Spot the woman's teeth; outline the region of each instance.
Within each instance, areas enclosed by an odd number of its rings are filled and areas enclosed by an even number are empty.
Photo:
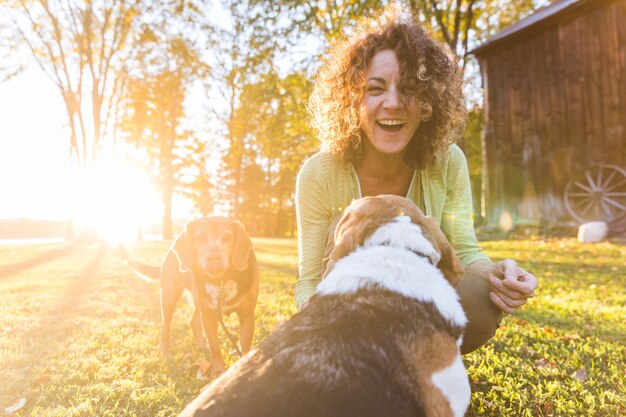
[[[379,124],[383,126],[393,126],[404,125],[405,123],[404,121],[400,120],[379,120],[378,123]]]
[[[399,131],[403,128],[406,123],[405,121],[399,120],[380,120],[376,123],[385,131],[391,133]]]

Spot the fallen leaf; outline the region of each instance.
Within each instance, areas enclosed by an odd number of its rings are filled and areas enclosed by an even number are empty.
[[[521,348],[520,346],[520,354],[522,354],[526,357],[532,357],[536,355],[537,353],[537,351],[531,348],[526,346],[522,346]]]
[[[50,379],[52,377],[48,374],[45,374],[41,375],[36,379],[40,382],[48,382]]]
[[[545,358],[542,358],[535,362],[535,364],[536,366],[542,368],[548,367],[552,367],[556,366],[556,363],[552,362],[551,362]]]
[[[562,340],[567,341],[577,340],[581,339],[581,336],[577,334],[571,334],[573,335],[569,335],[562,337]]]
[[[487,381],[478,381],[470,380],[470,382],[472,385],[479,386],[483,386],[489,384],[489,382]]]
[[[5,414],[10,415],[23,408],[26,403],[26,398],[22,398],[9,407],[5,408]]]
[[[573,377],[581,383],[586,381],[587,379],[587,372],[585,368],[579,370],[574,373]]]
[[[493,402],[490,401],[482,398],[479,398],[479,400],[482,404],[488,408],[494,408],[494,406]]]
[[[542,409],[546,412],[550,411],[553,407],[554,409],[554,403],[550,402],[547,402],[542,404]]]

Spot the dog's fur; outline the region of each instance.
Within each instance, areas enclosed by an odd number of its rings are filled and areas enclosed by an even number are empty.
[[[187,223],[184,230],[174,242],[165,257],[158,275],[155,268],[131,260],[127,263],[138,273],[150,278],[160,275],[161,287],[162,326],[160,344],[163,353],[169,353],[170,326],[176,305],[185,289],[191,290],[196,308],[191,323],[194,335],[200,349],[209,351],[213,374],[221,374],[226,368],[218,340],[218,322],[222,316],[235,312],[238,316],[240,324],[240,344],[242,353],[247,353],[251,347],[255,324],[255,309],[259,288],[259,278],[258,267],[251,240],[240,223],[220,216],[212,216],[198,219]]]
[[[358,200],[347,208],[336,227],[326,275],[308,306],[212,383],[184,409],[179,417],[300,416],[350,417],[413,416],[461,417],[469,404],[470,388],[459,350],[466,319],[453,286],[462,278],[463,270],[452,249],[433,219],[425,217],[414,204],[398,196],[376,196]]]

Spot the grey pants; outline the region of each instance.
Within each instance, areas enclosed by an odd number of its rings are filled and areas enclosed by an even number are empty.
[[[461,349],[461,354],[467,354],[477,349],[483,345],[494,336],[495,332],[499,325],[502,318],[502,311],[496,306],[492,302],[489,295],[492,290],[488,282],[488,276],[493,267],[492,263],[485,260],[477,260],[466,267],[464,277],[456,288],[460,296],[461,303],[465,311],[469,322],[466,328]]]

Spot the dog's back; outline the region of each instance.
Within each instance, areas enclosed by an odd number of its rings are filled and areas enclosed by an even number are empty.
[[[308,308],[295,316],[280,329],[263,341],[253,353],[239,362],[221,378],[217,380],[190,405],[181,416],[339,416],[453,416],[448,399],[435,384],[434,375],[454,364],[458,357],[458,342],[464,327],[444,317],[433,302],[421,302],[374,284],[368,285],[351,292],[317,294],[311,301]],[[453,377],[468,381],[463,368],[455,368]],[[343,266],[340,262],[333,273],[340,274]],[[328,286],[336,275],[331,274],[325,281]],[[436,414],[427,414],[426,410],[438,410]]]
[[[432,319],[441,321],[432,308],[408,303],[401,297],[389,292],[381,294],[380,288],[358,292],[347,299],[343,296],[319,296],[306,311],[295,316],[278,331],[265,339],[253,353],[236,364],[196,399],[181,416],[314,416],[359,417],[392,415],[397,416],[421,416],[422,405],[414,399],[414,391],[419,389],[416,383],[405,377],[407,368],[412,365],[406,362],[404,350],[398,349],[397,338],[428,339],[428,331],[423,322]],[[406,320],[398,320],[398,313],[403,314]]]

